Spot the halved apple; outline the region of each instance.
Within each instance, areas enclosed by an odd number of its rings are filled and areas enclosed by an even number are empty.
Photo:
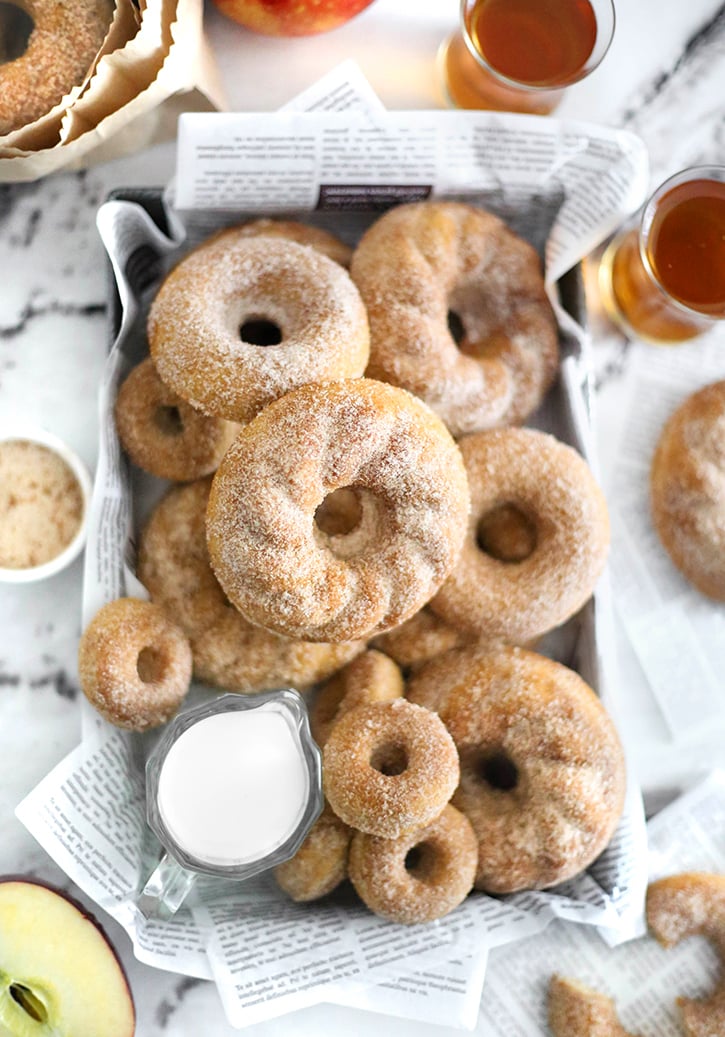
[[[91,916],[64,893],[29,879],[14,876],[0,879],[0,1037],[132,1037],[135,1030],[135,1014],[132,996],[122,966],[102,930]]]

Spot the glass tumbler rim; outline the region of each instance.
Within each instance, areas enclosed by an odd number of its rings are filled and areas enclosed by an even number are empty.
[[[662,284],[651,263],[647,247],[649,234],[657,204],[662,197],[675,187],[688,182],[699,179],[725,183],[725,164],[709,163],[686,167],[668,176],[651,192],[644,204],[638,227],[638,246],[640,258],[646,272],[656,286],[666,297],[671,304],[684,315],[714,322],[721,319],[690,306],[673,296]]]
[[[466,27],[465,13],[469,7],[474,5],[478,0],[460,0],[460,27],[461,35],[468,50],[476,62],[491,76],[505,86],[523,93],[535,94],[559,92],[583,80],[599,66],[609,50],[614,37],[616,22],[616,11],[614,0],[590,0],[594,9],[598,3],[610,13],[611,19],[607,38],[595,61],[591,63],[591,56],[596,53],[599,36],[600,21],[596,9],[597,25],[597,37],[590,57],[577,73],[557,83],[548,84],[526,83],[506,75],[492,66],[475,46]]]

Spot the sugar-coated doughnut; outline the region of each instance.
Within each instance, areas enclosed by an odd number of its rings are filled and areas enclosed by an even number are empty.
[[[228,243],[232,244],[241,239],[252,237],[280,237],[315,249],[342,266],[349,268],[353,249],[330,233],[314,226],[296,221],[261,218],[222,230],[209,241],[223,238]]]
[[[302,386],[266,407],[237,437],[214,476],[207,514],[207,535],[212,567],[231,602],[251,621],[290,637],[327,641],[350,640],[371,636],[405,621],[429,599],[455,565],[466,526],[469,494],[459,450],[441,422],[424,404],[401,389],[365,379]],[[353,490],[360,505],[355,526],[348,533],[327,533],[316,523],[316,512],[327,496],[344,487]]]
[[[391,702],[362,705],[346,714],[333,728],[323,750],[323,787],[331,808],[345,823],[361,831],[391,839],[428,824],[442,812],[458,784],[459,762],[453,741],[438,716],[401,698]]]
[[[496,894],[549,887],[574,876],[593,862],[611,839],[624,806],[625,770],[623,753],[614,725],[592,689],[573,670],[528,650],[508,647],[488,652],[473,647],[455,650],[421,668],[412,679],[410,691],[417,699],[433,703],[459,751],[462,780],[451,802],[469,817],[480,844],[476,887]]]
[[[334,725],[348,712],[359,705],[375,702],[386,702],[402,697],[404,693],[404,681],[400,670],[393,660],[378,651],[368,650],[359,655],[330,678],[320,690],[310,709],[310,728],[314,739],[320,747],[324,746]]]
[[[138,557],[138,576],[154,600],[172,617],[190,638],[194,662],[194,673],[198,680],[234,692],[247,693],[288,686],[303,690],[331,675],[364,648],[363,642],[315,643],[289,639],[249,623],[230,605],[212,571],[206,546],[205,517],[211,480],[204,479],[167,491],[141,532]]]
[[[401,625],[373,639],[372,646],[389,656],[404,670],[411,671],[427,661],[452,649],[471,643],[473,639],[460,631],[435,614],[428,605],[424,607]]]
[[[352,839],[348,863],[349,876],[359,896],[372,911],[385,918],[402,924],[419,924],[443,917],[459,905],[472,889],[477,863],[477,841],[468,818],[448,804],[439,816],[426,826],[392,839],[357,832]]]
[[[689,936],[702,935],[713,943],[721,959],[721,974],[725,964],[725,875],[693,872],[665,877],[650,884],[647,891],[646,916],[649,929],[663,946],[670,948]],[[725,1033],[725,983],[722,979],[709,999],[698,1000],[681,997],[677,999],[685,1034],[689,1037],[714,1037]]]
[[[131,370],[119,389],[114,410],[117,430],[123,446],[132,461],[142,469],[158,477],[180,482],[197,479],[215,471],[224,453],[238,431],[237,425],[220,418],[209,417],[194,408],[161,382],[151,359],[147,358]]]
[[[429,606],[448,623],[486,643],[524,644],[540,637],[572,616],[590,596],[605,564],[609,545],[609,521],[605,499],[583,458],[574,450],[545,433],[529,428],[491,430],[466,437],[459,443],[469,481],[472,509],[459,563]]]
[[[653,519],[659,537],[675,565],[700,592],[718,601],[725,601],[725,380],[709,385],[688,397],[668,420],[660,436],[652,463],[650,484]]]
[[[297,853],[289,860],[277,866],[273,871],[280,888],[297,902],[306,902],[321,898],[336,888],[347,876],[348,853],[353,834],[352,830],[340,820],[326,803],[323,812],[312,827]]]
[[[619,1021],[613,1000],[605,995],[573,979],[554,975],[551,979],[548,990],[548,1020],[553,1037],[635,1037],[624,1029]]]
[[[343,267],[314,249],[280,237],[231,237],[225,233],[192,251],[166,277],[151,307],[147,326],[151,354],[161,379],[192,405],[207,414],[247,422],[263,407],[300,384],[362,376],[369,353],[368,318],[356,287]]]
[[[483,209],[456,202],[423,202],[395,206],[367,229],[353,255],[351,274],[358,286],[368,311],[371,340],[370,361],[366,375],[409,389],[432,407],[456,436],[485,428],[522,422],[537,407],[555,377],[558,360],[558,336],[555,318],[546,294],[538,256],[532,246],[509,230],[501,220]],[[455,320],[462,329],[458,343],[450,326]]]
[[[157,605],[136,598],[120,598],[102,607],[85,630],[80,640],[78,662],[81,688],[94,707],[109,721],[119,727],[140,731],[165,723],[174,715],[188,691],[192,669],[191,650],[184,634]]]
[[[80,85],[100,49],[111,21],[113,7],[109,0],[74,0],[70,3],[53,0],[11,0],[11,5],[27,13],[34,23],[25,52],[13,60],[0,64],[0,136],[33,122],[51,110],[75,85]]]

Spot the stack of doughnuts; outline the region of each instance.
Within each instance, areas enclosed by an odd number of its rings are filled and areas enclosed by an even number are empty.
[[[151,306],[147,328],[151,356],[130,372],[119,391],[115,413],[120,439],[132,463],[172,483],[140,533],[137,571],[155,606],[175,623],[188,643],[196,679],[243,694],[292,684],[310,696],[312,730],[322,748],[326,809],[296,857],[277,870],[278,883],[297,901],[325,896],[347,875],[366,904],[385,917],[410,924],[439,917],[456,907],[473,887],[496,893],[553,886],[587,867],[608,843],[622,808],[624,781],[621,747],[597,697],[575,673],[529,649],[576,613],[590,597],[605,562],[610,534],[605,501],[586,464],[574,450],[541,431],[517,427],[537,408],[557,374],[557,329],[535,252],[494,216],[469,204],[432,202],[397,206],[375,221],[354,250],[317,229],[288,221],[259,220],[223,231],[188,253],[168,274]]]

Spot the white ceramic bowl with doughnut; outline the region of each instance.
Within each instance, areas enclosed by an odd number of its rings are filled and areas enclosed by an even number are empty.
[[[0,425],[0,453],[6,444],[25,443],[44,449],[64,463],[72,479],[80,513],[75,531],[59,552],[40,563],[21,566],[9,566],[0,564],[0,582],[17,584],[34,582],[54,576],[73,562],[81,552],[86,542],[92,489],[91,477],[86,466],[77,453],[56,435],[38,426],[28,423],[5,422]],[[2,488],[2,479],[0,479],[0,539],[4,534],[5,522],[10,523],[9,514],[14,504],[12,488],[7,494]],[[14,524],[25,526],[23,519]]]

